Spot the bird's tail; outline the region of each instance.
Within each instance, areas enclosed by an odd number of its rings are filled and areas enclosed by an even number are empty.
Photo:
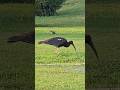
[[[39,41],[38,44],[43,44],[45,42],[43,41]]]
[[[19,36],[13,36],[9,38],[8,39],[8,43],[13,43],[17,42],[21,40],[21,37]]]

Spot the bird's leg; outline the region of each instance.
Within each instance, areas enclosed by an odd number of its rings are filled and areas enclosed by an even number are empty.
[[[57,48],[57,54],[59,54],[59,48]]]
[[[56,48],[56,54],[59,55],[59,48]]]

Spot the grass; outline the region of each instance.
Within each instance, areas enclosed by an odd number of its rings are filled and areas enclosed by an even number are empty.
[[[66,16],[70,15],[68,16],[75,15],[79,15],[79,17],[82,16],[84,17],[85,15],[85,0],[66,0],[63,4],[62,6],[57,12],[59,16],[63,16],[68,15]]]
[[[72,15],[68,16],[55,16],[45,17],[47,18],[36,16],[35,20],[36,18],[35,22],[37,27],[41,26],[48,27],[55,27],[53,26],[61,27],[65,27],[70,26],[68,27],[79,26],[84,26],[85,22],[84,21],[85,19],[82,15],[81,17],[78,15],[73,16],[75,15],[72,16]]]
[[[118,50],[120,45],[118,42],[119,34],[118,32],[114,31],[110,32],[112,31],[93,31],[91,32],[94,38],[95,36],[94,40],[98,54],[100,58],[99,57],[99,61],[98,61],[87,46],[86,51],[87,49],[86,56],[86,63],[85,63],[87,71],[86,72],[86,81],[87,79],[86,86],[88,87],[92,87],[90,88],[97,87],[119,87],[120,79],[120,75],[119,70],[120,70],[119,66],[120,62],[119,64],[120,57],[116,54],[120,53],[120,50]],[[111,38],[112,36],[112,40]],[[92,72],[89,72],[90,71]]]
[[[0,61],[1,59],[0,66],[1,70],[0,73],[1,79],[0,77],[1,85],[0,90],[1,88],[1,90],[10,88],[9,89],[11,90],[23,88],[26,89],[31,89],[32,86],[34,86],[34,64],[33,66],[34,60],[34,56],[33,58],[34,52],[34,45],[27,44],[19,42],[13,44],[7,43],[8,38],[17,34],[19,34],[23,32],[27,32],[32,31],[31,28],[32,25],[33,27],[33,22],[32,11],[33,13],[32,5],[28,4],[0,4],[0,41]],[[27,51],[27,55],[26,53]]]
[[[84,38],[85,28],[83,27],[36,27],[36,33],[35,54],[35,65],[36,63],[35,70],[35,89],[38,90],[85,90],[85,71],[84,73],[85,52]],[[55,36],[59,36],[64,37],[69,40],[73,40],[75,45],[77,49],[78,57],[76,54],[73,47],[71,46],[68,48],[60,48],[59,55],[59,57],[55,52],[55,50],[56,48],[50,45],[40,45],[39,46],[38,41],[47,39]],[[52,30],[56,32],[58,34],[54,35],[53,35],[48,31]],[[84,65],[79,65],[82,64]]]
[[[17,4],[0,4],[0,16],[5,16],[3,17],[8,16],[14,15],[18,16],[16,15],[20,16],[24,15],[25,16],[30,16],[31,14],[33,9],[33,5],[31,4],[21,4],[17,3],[19,4],[15,3]],[[8,8],[5,8],[6,7]]]
[[[118,3],[107,3],[105,4],[101,3],[97,4],[93,3],[94,4],[88,4],[86,8],[86,14],[87,12],[86,17],[86,25],[87,29],[88,27],[100,29],[102,31],[112,31],[114,27],[115,29],[118,28],[119,28],[119,24],[120,24],[118,21],[120,20],[119,13],[120,15],[119,8],[120,7]],[[115,30],[118,31],[120,30]],[[92,24],[91,22],[92,20]]]
[[[85,25],[85,0],[66,0],[62,5],[62,6],[58,11],[57,9],[57,14],[56,16],[42,17],[36,16],[35,19],[35,25],[38,27],[42,26],[47,27],[71,27],[76,26],[74,27],[83,26]]]
[[[86,33],[90,33],[92,36],[96,46],[97,52],[98,50],[98,54],[100,58],[99,62],[96,58],[95,59],[91,52],[87,47],[86,50],[86,70],[86,87],[92,88],[95,87],[119,87],[120,83],[120,72],[119,74],[120,69],[119,62],[120,58],[118,54],[119,53],[120,53],[119,47],[120,45],[118,40],[120,31],[119,32],[120,26],[119,28],[120,23],[118,22],[120,18],[119,16],[120,12],[118,9],[120,7],[118,3],[104,3],[106,4],[100,3],[102,4],[98,3],[99,4],[94,3],[96,4],[88,4],[87,9],[86,7],[86,12],[88,12],[86,18]]]
[[[44,27],[46,28],[38,27],[36,29],[36,47],[35,45],[36,51],[35,49],[36,55],[35,60],[35,64],[61,63],[63,65],[62,63],[69,63],[70,67],[74,64],[84,63],[84,58],[85,60],[84,53],[84,44],[83,46],[84,38],[84,27],[78,27],[80,25],[84,25],[84,18],[83,16],[79,17],[76,13],[75,15],[68,17],[69,15],[67,16],[56,16],[56,19],[55,18],[55,17],[48,17],[48,24],[43,23],[42,25],[45,26],[54,26],[54,28],[50,27]],[[23,43],[19,42],[15,44],[10,44],[6,43],[8,38],[9,37],[15,35],[15,34],[20,32],[31,31],[31,26],[33,26],[34,21],[31,13],[32,13],[31,5],[21,4],[3,4],[5,5],[0,5],[0,20],[1,26],[0,24],[0,29],[2,33],[0,34],[2,38],[0,39],[1,41],[0,43],[2,48],[0,49],[0,53],[3,57],[0,58],[5,61],[1,62],[1,66],[5,67],[5,71],[2,72],[4,72],[8,71],[13,74],[14,74],[15,70],[21,77],[17,76],[17,80],[21,82],[16,82],[18,86],[22,86],[28,89],[32,87],[29,86],[34,85],[34,80],[33,82],[29,82],[29,80],[34,78],[34,71],[33,73],[34,68],[32,64],[33,64],[34,61],[30,61],[32,57],[34,59],[32,55],[34,54],[34,49],[32,45],[30,45]],[[74,69],[72,73],[70,68],[70,70],[66,72],[67,71],[65,71],[68,66],[65,65],[65,67],[46,67],[40,66],[35,68],[35,72],[36,90],[57,90],[55,89],[63,90],[84,90],[84,88],[85,82],[84,84],[85,77],[84,72],[75,72],[75,70]],[[66,38],[74,41],[76,45],[80,46],[78,47],[76,46],[78,50],[76,51],[81,54],[77,57],[74,51],[73,47],[67,48],[69,49],[61,48],[61,52],[65,52],[63,54],[61,53],[59,58],[58,59],[60,60],[55,59],[58,57],[52,57],[54,58],[52,60],[50,56],[54,56],[54,53],[54,52],[50,53],[55,48],[51,46],[47,46],[43,47],[43,45],[39,45],[37,44],[38,40],[42,40],[50,37],[54,37],[49,34],[47,30],[51,29],[56,31],[60,36],[66,37]],[[36,22],[41,25],[41,19],[43,18],[37,17],[36,18]],[[49,51],[46,53],[48,56],[47,58],[44,50]],[[66,11],[64,12],[60,11],[61,15],[65,13]],[[11,84],[14,85],[14,82],[10,80]],[[68,27],[59,27],[57,26],[62,26],[64,25]],[[71,28],[68,26],[76,26],[77,24],[77,27],[72,27]],[[54,25],[49,25],[52,21]],[[56,24],[56,21],[61,23]],[[79,21],[80,18],[83,21]],[[6,54],[7,51],[10,54]],[[53,85],[56,85],[54,89]],[[70,21],[69,17],[70,18],[72,19]],[[7,65],[5,64],[7,61]],[[69,55],[74,54],[71,56]],[[53,21],[55,19],[54,23]],[[78,33],[79,31],[80,35]],[[70,30],[71,32],[68,31]],[[70,53],[67,52],[69,51]]]
[[[15,32],[13,31],[20,32],[31,31],[31,27],[29,27],[34,25],[33,22],[34,21],[33,12],[34,8],[33,10],[33,5],[31,4],[0,4],[0,24],[1,22],[0,27],[0,31],[5,32]]]
[[[22,88],[20,87],[24,88],[31,89],[31,86],[34,86],[34,64],[33,66],[34,59],[33,54],[34,56],[34,45],[27,44],[19,42],[20,43],[15,43],[13,44],[7,43],[8,38],[11,36],[15,35],[15,33],[11,32],[0,32],[0,61],[1,59],[0,66],[0,77],[1,85],[0,89],[3,90],[3,88],[6,89],[15,90],[13,89]]]
[[[72,5],[66,6],[65,5],[58,11],[59,15],[60,16],[50,17],[36,17],[36,26],[47,26],[45,27],[36,27],[36,54],[36,64],[40,64],[57,63],[63,64],[64,63],[71,65],[76,64],[83,63],[85,58],[84,55],[84,49],[83,45],[84,39],[84,25],[84,19],[85,21],[84,14],[80,13],[76,10],[83,10],[76,8],[79,6],[73,6],[72,8]],[[89,72],[86,73],[86,80],[89,81],[86,85],[88,87],[99,87],[99,83],[100,84],[104,87],[106,87],[110,85],[115,87],[119,86],[120,80],[120,72],[119,74],[120,69],[119,67],[120,63],[119,62],[120,58],[118,54],[120,53],[119,46],[120,46],[119,41],[119,25],[120,23],[118,23],[119,19],[119,9],[120,5],[118,4],[90,4],[88,8],[85,9],[91,9],[91,13],[85,18],[89,21],[85,24],[90,26],[90,32],[94,38],[96,48],[100,57],[100,61],[102,62],[102,66],[100,66],[96,63],[98,62],[95,57],[90,48],[85,48],[88,49],[86,53],[88,53],[86,57],[90,59],[86,62],[86,68],[89,68]],[[28,65],[31,69],[31,65],[28,64],[29,60],[24,57],[24,55],[28,55],[26,56],[31,59],[30,54],[32,54],[30,47],[29,47],[23,43],[18,43],[10,45],[7,44],[6,41],[8,37],[13,35],[13,32],[12,34],[8,33],[2,33],[5,32],[21,31],[23,32],[27,30],[27,31],[31,31],[29,26],[32,26],[32,23],[30,23],[34,21],[29,18],[29,14],[32,14],[28,10],[29,4],[28,6],[20,5],[11,5],[3,4],[5,5],[0,5],[0,12],[1,10],[0,21],[1,25],[0,26],[0,31],[2,32],[0,35],[1,36],[0,40],[1,40],[0,44],[1,48],[0,49],[1,60],[3,61],[0,65],[6,67],[4,68],[6,69],[2,68],[3,72],[9,71],[9,72],[13,73],[16,71],[21,72],[23,73],[21,73],[23,77],[17,79],[23,80],[22,85],[26,85],[23,82],[25,79],[23,81],[24,76],[25,72],[22,72],[23,69],[29,73],[29,71],[26,67],[26,62],[28,68]],[[39,66],[38,68],[36,65],[36,89],[39,90],[49,90],[55,86],[55,89],[68,90],[72,89],[73,90],[83,90],[80,88],[84,88],[84,79],[85,75],[84,73],[68,72],[64,72],[64,68],[62,67],[53,67],[55,68],[49,67]],[[58,35],[66,37],[66,38],[74,41],[80,55],[81,55],[78,59],[73,51],[73,47],[67,48],[68,49],[63,48],[62,47],[60,51],[64,52],[66,56],[64,59],[64,55],[61,55],[58,59],[60,60],[56,60],[54,56],[53,61],[52,61],[51,57],[47,57],[43,54],[45,53],[49,54],[47,55],[49,56],[54,54],[54,47],[50,46],[47,46],[43,47],[43,45],[38,46],[40,45],[37,44],[38,40],[41,40],[53,37],[48,31],[49,30],[54,30],[58,33],[60,33]],[[25,19],[21,20],[18,15],[23,18],[25,14]],[[66,2],[73,2],[76,0],[69,0]],[[39,51],[43,49],[44,53]],[[74,56],[70,56],[72,52]],[[4,79],[8,81],[6,77],[2,79]],[[47,51],[49,52],[45,52],[43,48]],[[16,9],[19,8],[20,12]],[[6,54],[7,51],[10,54]],[[82,45],[83,46],[78,46],[78,45]],[[99,7],[99,9],[97,8],[95,7]],[[26,48],[26,52],[24,52],[25,50]],[[70,52],[68,55],[68,51]],[[29,79],[28,77],[26,80]],[[83,56],[83,58],[80,57]],[[79,7],[81,6],[80,4]],[[13,6],[12,8],[10,7]],[[95,8],[90,8],[93,7]],[[13,10],[12,12],[10,11]],[[77,27],[80,26],[82,27]],[[67,59],[65,58],[68,57]],[[7,66],[6,64],[7,61]]]
[[[85,32],[85,26],[84,28],[85,22],[85,1],[83,0],[66,0],[62,5],[62,6],[58,11],[57,9],[57,14],[56,16],[42,17],[36,16],[35,19],[35,29],[36,33],[35,44],[35,65],[36,63],[35,71],[36,75],[35,76],[35,83],[36,81],[35,88],[37,90],[85,90],[85,75],[84,71],[75,71],[78,70],[83,70],[79,67],[82,67],[84,70],[85,56],[85,42],[84,44],[85,38],[84,36]],[[72,46],[71,46],[67,48],[63,47],[59,49],[59,54],[57,55],[55,51],[56,47],[49,45],[45,45],[43,44],[39,45],[38,43],[39,41],[54,37],[55,37],[58,36],[66,38],[68,40],[72,40],[74,43],[77,49],[77,56],[74,49]],[[54,31],[58,34],[54,35],[53,35],[49,32],[50,30]],[[78,66],[76,69],[75,66],[78,65]],[[80,65],[82,64],[83,66]]]
[[[36,37],[35,52],[36,54],[35,59],[35,63],[39,64],[43,64],[58,63],[84,63],[85,57],[85,52],[84,54],[85,49],[84,42],[84,27],[71,27],[73,28],[67,27],[50,27],[52,28],[46,27],[41,28],[43,27],[39,28],[36,28]],[[39,41],[54,37],[57,36],[63,37],[69,40],[73,40],[74,43],[77,49],[77,54],[79,55],[76,55],[76,52],[75,52],[73,47],[71,46],[68,48],[60,48],[59,55],[59,57],[55,52],[56,47],[54,47],[50,45],[45,45],[43,44],[39,45],[38,42]],[[56,35],[52,35],[49,31],[50,30],[52,30],[56,32],[57,33]]]
[[[38,66],[40,65],[36,66],[35,70],[36,74],[35,78],[36,76],[36,79],[35,90],[85,90],[85,84],[84,80],[85,82],[85,77],[84,72],[80,71],[82,72],[78,72],[74,70],[75,69],[80,68],[80,66],[77,66],[77,68],[75,68],[75,66],[68,65],[68,66],[44,66],[45,65],[41,66],[42,65]],[[73,69],[73,72],[72,70]]]

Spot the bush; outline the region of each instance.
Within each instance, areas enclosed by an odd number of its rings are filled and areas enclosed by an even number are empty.
[[[36,15],[43,16],[52,16],[56,14],[56,10],[60,8],[62,3],[66,0],[36,0],[35,4],[36,14]]]

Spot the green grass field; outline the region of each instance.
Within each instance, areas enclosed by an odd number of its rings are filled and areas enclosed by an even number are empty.
[[[0,27],[0,31],[3,32],[24,32],[31,31],[31,27],[29,26],[33,26],[33,20],[34,22],[33,13],[33,9],[34,11],[33,6],[32,4],[0,4],[0,24],[1,22]]]
[[[35,86],[35,90],[85,90],[85,81],[84,83],[85,79],[84,66],[74,65],[67,65],[67,66],[62,65],[58,66],[60,65],[55,66],[53,65],[54,66],[41,65],[37,65],[35,69],[36,73],[35,78],[36,81]]]
[[[35,72],[36,73],[35,77],[36,85],[35,83],[36,88],[34,89],[39,90],[85,90],[85,73],[83,69],[84,69],[85,55],[85,47],[84,38],[85,28],[83,27],[36,27],[36,34],[35,53],[35,61],[36,65]],[[71,46],[67,48],[63,47],[59,49],[59,54],[56,54],[55,49],[56,51],[56,47],[49,45],[42,44],[40,45],[39,46],[38,41],[44,40],[56,36],[64,37],[69,40],[73,40],[74,43],[77,49],[77,56],[73,47]],[[56,32],[57,33],[56,35],[52,35],[51,32],[48,31],[52,30]],[[77,67],[74,66],[77,65]],[[80,71],[83,70],[82,72]],[[50,67],[49,65],[50,63]],[[79,71],[76,71],[77,70]]]
[[[35,60],[36,64],[42,64],[59,63],[72,63],[77,64],[84,63],[85,57],[85,52],[84,54],[85,49],[84,40],[84,27],[71,27],[73,28],[67,27],[50,27],[52,28],[48,27],[47,28],[45,27],[39,27],[41,28],[36,28],[36,42],[35,51],[36,55],[35,58],[36,58]],[[42,44],[40,45],[39,46],[38,41],[44,40],[50,38],[55,37],[58,36],[63,37],[69,40],[73,40],[73,41],[75,45],[77,50],[77,55],[73,47],[71,46],[67,48],[63,47],[58,50],[59,54],[56,53],[56,47],[49,45]],[[51,32],[48,31],[52,30],[56,32],[57,33],[56,35],[52,35]]]
[[[35,17],[36,35],[36,41],[35,50],[36,54],[35,59],[36,69],[35,73],[36,83],[36,90],[54,90],[54,88],[60,90],[84,90],[85,81],[85,77],[85,73],[80,71],[76,71],[76,66],[74,70],[74,65],[83,64],[85,61],[84,51],[85,47],[84,46],[84,27],[85,23],[84,10],[84,3],[83,5],[84,0],[68,0],[64,3],[71,3],[68,5],[63,5],[61,9],[58,10],[58,16],[45,17]],[[118,23],[119,19],[119,13],[120,15],[119,9],[120,5],[115,3],[116,4],[100,4],[98,5],[94,4],[90,4],[88,10],[90,8],[92,12],[85,18],[94,21],[89,24],[91,28],[91,32],[92,36],[98,37],[94,39],[96,48],[100,57],[100,62],[102,62],[101,66],[98,65],[98,61],[89,47],[86,49],[90,49],[85,53],[89,53],[87,64],[87,68],[92,72],[86,74],[86,75],[90,76],[86,78],[89,82],[85,86],[91,87],[96,86],[94,87],[99,87],[99,82],[103,86],[111,85],[112,86],[119,86],[120,80],[119,66],[120,66],[119,60],[120,58],[118,54],[120,53],[119,46],[120,46],[119,41],[119,29],[120,23]],[[33,26],[33,21],[29,16],[31,13],[31,5],[22,5],[16,4],[12,5],[5,4],[0,6],[0,33],[1,39],[0,37],[1,42],[0,43],[1,45],[0,54],[4,57],[0,58],[6,61],[1,62],[1,66],[5,65],[6,62],[10,64],[5,66],[5,72],[8,71],[12,73],[16,71],[22,72],[23,68],[26,67],[26,63],[30,61],[25,59],[24,55],[31,59],[30,54],[35,52],[30,52],[31,44],[29,48],[27,43],[27,45],[21,42],[14,44],[7,44],[6,41],[9,37],[15,34],[20,32],[31,31],[29,26]],[[68,48],[61,48],[59,57],[56,56],[55,52],[55,47],[46,45],[45,46],[37,44],[39,40],[48,39],[46,38],[55,37],[48,31],[51,30],[58,32],[56,36],[62,36],[70,40],[74,41],[77,48],[78,56],[76,55],[72,46]],[[41,65],[42,64],[56,64],[56,66],[52,67]],[[75,2],[80,2],[74,5],[71,4]],[[22,68],[16,68],[16,65],[18,65]],[[15,53],[19,56],[16,57],[14,53]],[[31,67],[31,65],[27,65],[27,67]],[[24,58],[17,58],[22,56]],[[108,40],[109,44],[105,41]],[[99,6],[99,9],[95,8]],[[15,47],[15,50],[11,49]],[[83,70],[80,67],[79,70]],[[70,69],[67,72],[66,69]],[[24,71],[22,74],[26,74]],[[9,55],[6,54],[8,51]],[[23,51],[26,49],[26,52]],[[60,67],[58,67],[59,65],[60,63]],[[84,69],[84,65],[82,66]],[[20,18],[23,17],[23,19]]]
[[[63,4],[61,8],[58,10],[57,11],[58,16],[41,17],[37,16],[35,17],[35,21],[36,29],[35,27],[36,35],[36,44],[35,49],[36,55],[35,59],[36,58],[35,62],[38,64],[42,64],[57,63],[71,63],[75,64],[84,63],[85,57],[84,58],[85,54],[84,52],[85,50],[84,39],[85,27],[84,29],[85,17],[85,1],[83,0],[66,0]],[[71,46],[68,48],[60,48],[59,51],[59,55],[56,55],[55,50],[56,48],[52,46],[48,45],[38,45],[38,41],[46,39],[57,36],[63,37],[69,40],[73,40],[77,49],[77,56],[76,54],[73,47]],[[58,34],[54,35],[53,35],[49,32],[50,30],[54,31]],[[41,52],[42,50],[42,54]]]
[[[85,42],[84,44],[85,39],[84,35],[85,31],[85,26],[84,28],[85,22],[85,11],[84,13],[85,7],[84,0],[66,0],[62,5],[62,7],[58,10],[57,11],[57,16],[43,17],[36,16],[35,19],[35,27],[36,25],[35,32],[36,36],[35,41],[35,62],[36,66],[35,70],[36,76],[35,75],[36,85],[36,90],[85,90],[85,73],[83,69],[84,69],[85,65]],[[66,38],[69,42],[71,39],[74,43],[77,49],[77,55],[73,47],[71,46],[67,48],[63,47],[59,49],[59,54],[56,53],[56,47],[49,45],[41,44],[40,46],[38,43],[39,41],[51,38],[58,36]],[[58,34],[55,35],[52,35],[50,31],[50,30],[54,31]]]

